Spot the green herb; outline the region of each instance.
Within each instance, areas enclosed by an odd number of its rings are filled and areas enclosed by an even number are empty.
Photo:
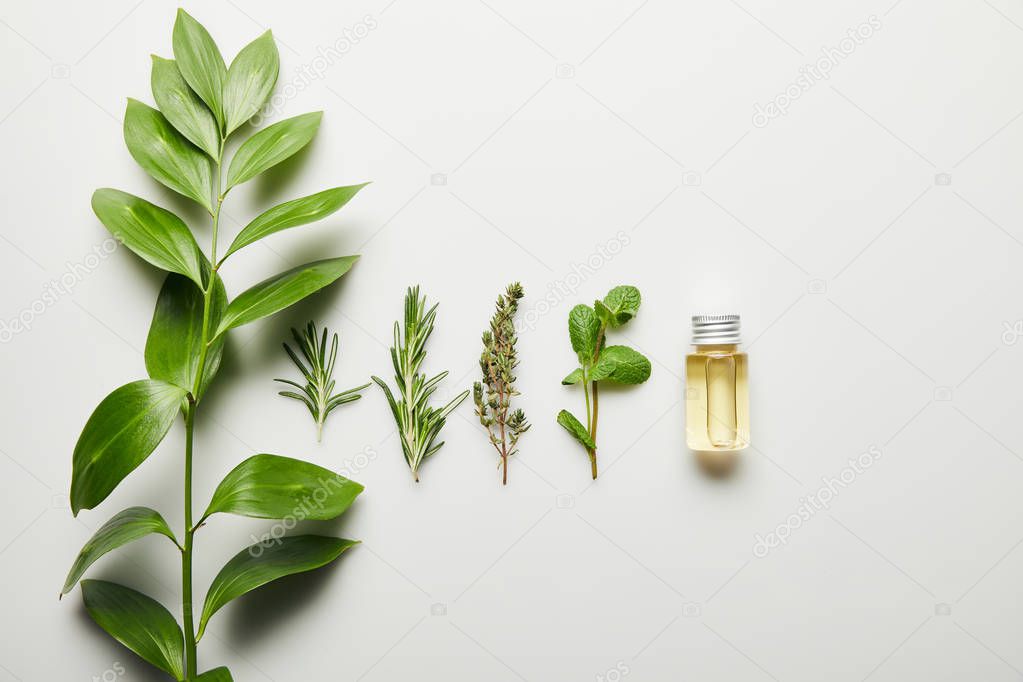
[[[490,323],[490,329],[482,334],[483,350],[480,360],[483,381],[474,383],[473,392],[477,415],[499,457],[499,465],[502,469],[502,484],[507,485],[508,458],[517,453],[517,441],[530,427],[522,409],[511,410],[511,398],[520,394],[514,387],[516,378],[514,371],[518,364],[516,349],[517,338],[514,322],[519,300],[524,296],[521,284],[516,282],[508,286],[505,294],[498,297],[495,312]]]
[[[359,392],[368,387],[369,383],[335,394],[333,392],[335,384],[333,373],[338,352],[339,338],[336,331],[332,337],[328,354],[327,341],[328,331],[325,327],[319,339],[314,322],[310,321],[301,335],[294,327],[291,331],[296,344],[301,352],[304,362],[286,342],[281,345],[307,381],[304,385],[285,379],[274,379],[299,389],[300,393],[288,390],[280,391],[279,395],[301,401],[309,410],[317,426],[317,440],[321,442],[323,424],[327,416],[336,408],[344,404],[358,400],[362,397]]]
[[[288,158],[308,143],[318,128],[320,113],[286,119],[243,140],[230,162],[225,186],[225,141],[263,105],[275,85],[279,69],[278,51],[269,31],[245,47],[228,67],[207,30],[181,9],[173,31],[174,60],[153,58],[152,89],[160,110],[129,99],[124,120],[124,139],[132,156],[153,178],[205,208],[211,219],[211,246],[207,256],[182,218],[139,197],[113,189],[96,190],[91,203],[98,218],[118,240],[151,265],[169,272],[159,294],[145,350],[145,363],[150,378],[126,384],[105,397],[88,420],[74,450],[70,501],[73,514],[96,507],[154,451],[174,424],[179,410],[184,412],[184,529],[180,541],[158,511],[134,506],[115,515],[84,545],[61,591],[68,594],[97,559],[128,542],[151,534],[166,536],[181,556],[182,627],[168,609],[143,593],[109,581],[81,580],[83,599],[90,616],[112,637],[176,680],[222,682],[232,677],[225,667],[198,674],[197,643],[213,614],[232,600],[282,576],[307,571],[333,561],[354,542],[315,535],[298,535],[248,547],[224,566],[208,592],[197,629],[193,609],[194,535],[213,514],[224,513],[266,519],[333,519],[345,511],[363,487],[316,465],[276,455],[256,454],[237,467],[220,483],[208,508],[197,521],[193,516],[192,481],[195,424],[200,403],[217,373],[229,330],[278,312],[330,284],[348,272],[358,257],[348,256],[309,263],[278,274],[229,300],[219,270],[231,253],[270,234],[326,217],[340,208],[364,185],[340,187],[271,208],[244,228],[218,261],[218,236],[222,206],[230,189]]]
[[[459,405],[470,393],[466,390],[440,409],[429,407],[428,402],[438,385],[448,375],[447,370],[428,380],[420,370],[426,354],[425,345],[433,330],[436,315],[437,303],[427,310],[425,296],[420,297],[418,286],[407,289],[404,305],[404,327],[396,321],[394,325],[394,344],[390,350],[397,388],[401,398],[396,400],[394,395],[383,380],[375,376],[371,378],[384,391],[397,426],[404,456],[416,482],[419,482],[419,468],[424,460],[437,452],[445,443],[434,443],[445,423],[447,415]]]
[[[556,419],[586,450],[590,460],[592,477],[597,478],[596,444],[599,400],[598,382],[605,381],[621,384],[641,384],[650,377],[651,365],[648,359],[633,349],[622,345],[605,346],[607,329],[620,327],[633,318],[640,307],[641,299],[639,290],[631,286],[618,286],[611,290],[602,301],[595,301],[594,306],[578,305],[571,310],[569,317],[569,334],[572,346],[577,355],[580,365],[562,380],[563,385],[583,384],[586,404],[586,426],[569,412],[562,409]]]

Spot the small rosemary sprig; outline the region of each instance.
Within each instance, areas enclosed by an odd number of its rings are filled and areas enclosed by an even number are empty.
[[[418,286],[407,289],[405,298],[403,335],[401,325],[395,321],[391,357],[400,398],[396,400],[386,383],[375,375],[371,378],[384,391],[397,426],[404,456],[416,482],[419,481],[419,467],[426,458],[436,453],[445,443],[434,443],[448,416],[468,395],[470,391],[464,391],[441,409],[428,406],[429,399],[448,372],[443,372],[428,380],[420,370],[426,354],[425,345],[433,330],[436,315],[437,303],[427,310],[425,296],[420,297]]]
[[[499,467],[503,468],[502,483],[507,486],[508,468],[508,458],[517,453],[517,443],[521,435],[530,428],[523,411],[519,409],[511,410],[511,398],[520,394],[514,387],[515,378],[514,371],[518,363],[516,348],[517,338],[514,323],[519,301],[524,295],[522,285],[518,282],[508,285],[505,294],[498,297],[495,312],[490,323],[490,329],[482,334],[483,350],[480,360],[483,381],[474,383],[473,391],[477,414],[483,427],[487,429],[489,439],[499,456]]]
[[[301,335],[295,327],[290,330],[305,361],[305,363],[286,342],[281,345],[301,372],[306,381],[305,385],[285,379],[274,380],[299,388],[301,393],[288,390],[280,391],[278,395],[302,401],[309,410],[317,426],[317,441],[322,441],[322,430],[325,419],[333,410],[341,405],[358,400],[362,397],[359,392],[368,387],[370,383],[335,394],[333,392],[335,385],[333,374],[339,346],[339,338],[337,332],[333,334],[328,354],[327,342],[328,332],[325,326],[319,338],[314,322],[310,321]]]

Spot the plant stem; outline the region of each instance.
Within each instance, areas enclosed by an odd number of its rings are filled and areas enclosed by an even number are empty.
[[[592,420],[590,395],[591,385],[596,383],[589,380],[588,372],[585,367],[583,370],[583,379],[582,383],[584,391],[587,433],[592,431]]]
[[[192,469],[195,415],[200,398],[210,342],[210,328],[213,295],[219,265],[216,260],[218,228],[221,208],[224,198],[221,194],[221,169],[223,158],[223,139],[221,139],[221,151],[214,169],[215,180],[214,197],[216,203],[212,216],[211,270],[204,290],[203,317],[200,350],[193,387],[189,396],[185,415],[186,442],[185,447],[184,494],[184,514],[185,538],[182,554],[182,607],[185,654],[185,681],[190,682],[198,676],[197,649],[193,616],[192,575],[193,539],[196,529],[193,525],[192,500]]]
[[[414,405],[412,400],[415,375],[408,372],[412,369],[407,368],[404,378],[405,390],[403,394],[405,405],[405,427],[403,431],[403,436],[407,443],[416,443],[417,447],[422,447],[414,437]],[[419,463],[418,459],[419,453],[417,452],[413,454],[414,460],[409,462],[415,482],[419,483],[418,467]],[[408,329],[406,329],[406,345],[408,342]]]
[[[505,386],[503,380],[497,379],[498,397],[498,404],[501,411],[499,417],[501,449],[501,457],[503,470],[502,475],[502,484],[507,485],[508,446],[506,435],[506,428],[507,414],[510,403],[510,395],[505,397]],[[504,349],[499,344],[499,352]]]
[[[194,432],[194,422],[207,358],[212,296],[216,274],[215,270],[210,273],[204,294],[204,305],[200,352],[193,389],[188,396],[188,405],[185,415],[186,441],[185,448],[184,493],[184,516],[185,538],[182,556],[182,601],[183,629],[185,649],[185,681],[192,681],[197,674],[197,646],[194,627],[192,589],[192,559],[194,531],[192,509],[192,463]]]
[[[221,138],[220,152],[214,169],[215,181],[214,194],[215,208],[212,214],[212,237],[211,256],[210,261],[213,265],[214,272],[219,266],[217,259],[217,242],[220,212],[225,197],[221,192],[222,181],[221,178],[221,168],[223,161],[223,148],[225,141]]]
[[[587,427],[591,440],[596,444],[599,403],[598,381],[589,381],[589,375],[584,371],[584,390],[586,397]],[[599,354],[604,344],[606,329],[605,325],[601,324],[598,334],[595,353],[591,364],[595,366],[599,358]],[[596,479],[598,475],[596,456],[596,446],[588,452],[590,458],[592,479]]]
[[[590,423],[590,436],[594,443],[596,443],[597,424],[598,416],[598,384],[595,380],[592,384],[592,413],[588,420]],[[595,480],[598,474],[596,455],[596,447],[590,453],[592,478]]]
[[[185,650],[185,680],[192,680],[197,673],[197,650],[194,630],[192,590],[192,555],[194,530],[192,526],[192,463],[194,428],[194,421],[196,405],[195,399],[189,394],[185,417],[186,440],[185,445],[185,472],[184,495],[185,537],[182,552],[182,598]]]

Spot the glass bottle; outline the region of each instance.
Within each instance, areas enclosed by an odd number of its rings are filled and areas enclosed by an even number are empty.
[[[700,315],[692,317],[693,349],[686,357],[686,434],[688,448],[698,452],[732,452],[748,448],[750,439],[747,354],[740,351],[740,317],[736,315]]]

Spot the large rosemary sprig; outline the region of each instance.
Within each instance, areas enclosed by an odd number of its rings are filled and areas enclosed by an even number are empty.
[[[333,410],[341,405],[358,400],[362,397],[360,391],[368,387],[369,383],[334,394],[335,381],[333,375],[339,344],[339,338],[336,332],[332,336],[329,352],[327,346],[328,331],[325,326],[318,338],[315,322],[310,321],[301,335],[295,327],[290,330],[301,353],[305,363],[286,342],[281,345],[301,372],[306,381],[305,385],[289,380],[279,378],[275,380],[298,388],[301,393],[287,390],[280,391],[279,395],[301,401],[309,410],[317,426],[317,441],[322,441],[322,430],[325,419]]]
[[[394,395],[383,380],[375,376],[371,378],[385,393],[397,426],[404,456],[417,483],[419,479],[419,467],[426,458],[436,453],[444,443],[433,444],[445,423],[447,415],[468,396],[469,391],[464,391],[441,409],[428,406],[429,398],[449,372],[445,371],[428,380],[420,370],[426,354],[425,345],[433,330],[436,315],[437,303],[427,310],[425,296],[420,297],[418,286],[408,289],[405,296],[403,333],[398,321],[394,322],[394,341],[390,351],[400,398],[396,400]]]
[[[520,394],[514,387],[516,378],[514,371],[518,363],[516,348],[517,337],[514,325],[514,318],[518,308],[518,302],[524,295],[522,285],[518,282],[508,285],[505,294],[498,297],[495,312],[490,323],[490,329],[482,334],[483,350],[480,360],[483,381],[474,383],[473,391],[477,414],[483,427],[487,429],[489,439],[499,456],[499,467],[503,468],[502,483],[507,485],[508,469],[508,458],[517,453],[518,440],[530,427],[521,408],[511,411],[511,398]]]

